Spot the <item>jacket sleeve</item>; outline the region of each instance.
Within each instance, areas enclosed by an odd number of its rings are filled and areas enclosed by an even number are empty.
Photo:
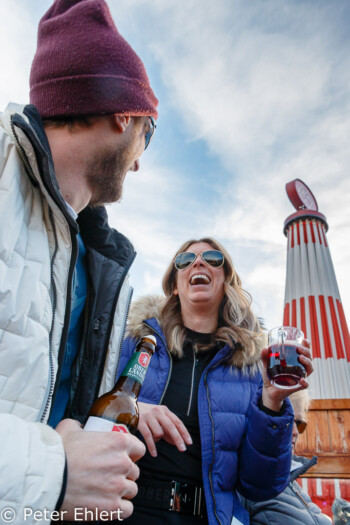
[[[16,516],[12,523],[19,524],[36,524],[33,514],[35,510],[49,513],[55,510],[57,502],[60,496],[65,468],[65,455],[60,435],[47,425],[40,423],[27,422],[13,415],[0,414],[1,433],[0,437],[1,445],[0,470],[1,474],[0,483],[0,511],[7,508]],[[43,519],[42,523],[50,523],[50,519]]]
[[[287,485],[289,480],[292,448],[291,444],[293,421],[293,409],[288,398],[284,402],[282,415],[271,416],[259,408],[259,402],[261,395],[261,387],[256,393],[250,405],[247,418],[248,420],[245,437],[242,443],[239,458],[237,488],[242,495],[254,501],[261,501],[269,499],[281,493]],[[261,471],[261,476],[257,476],[257,471]]]
[[[256,502],[240,497],[240,501],[249,512],[250,520],[250,525],[275,525],[283,523],[283,525],[331,525],[332,521],[327,515],[323,514],[318,506],[312,502],[309,496],[300,489],[299,484],[293,492],[290,484],[278,497],[262,502]],[[300,494],[301,498],[297,495]]]

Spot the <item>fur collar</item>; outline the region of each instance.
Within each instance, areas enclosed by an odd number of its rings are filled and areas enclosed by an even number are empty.
[[[135,338],[143,337],[149,333],[149,328],[143,322],[145,319],[156,318],[160,326],[162,327],[160,319],[160,312],[165,300],[163,296],[152,296],[148,295],[141,298],[132,303],[129,316],[126,335]],[[229,364],[234,367],[247,371],[247,366],[252,367],[248,373],[255,373],[260,366],[260,351],[266,344],[266,337],[264,333],[260,333],[262,335],[254,340],[254,351],[251,355],[242,348],[235,350],[229,358]]]

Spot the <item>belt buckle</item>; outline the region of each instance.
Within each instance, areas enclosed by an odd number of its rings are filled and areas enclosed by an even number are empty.
[[[171,493],[169,510],[177,512],[184,512],[196,516],[200,516],[201,514],[202,488],[197,486],[191,486],[185,483],[178,482],[173,480],[171,483]]]

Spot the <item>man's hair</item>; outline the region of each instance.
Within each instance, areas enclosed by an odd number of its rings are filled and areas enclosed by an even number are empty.
[[[311,402],[311,398],[309,393],[309,389],[305,389],[292,393],[289,397],[294,409],[294,404],[300,406],[302,411],[305,415],[305,417],[307,413]]]
[[[43,118],[42,120],[45,127],[52,127],[61,128],[66,126],[72,130],[78,127],[91,127],[97,119],[107,115],[80,115],[78,116],[66,116],[51,118]],[[143,117],[137,116],[131,116],[136,122],[140,122]]]
[[[223,252],[225,261],[223,266],[225,278],[224,287],[224,297],[220,306],[218,326],[213,335],[216,341],[220,341],[226,343],[233,348],[236,342],[240,344],[249,356],[253,355],[255,350],[255,339],[265,336],[262,331],[260,325],[251,308],[251,295],[241,287],[241,280],[234,268],[233,262],[229,254],[219,242],[209,236],[198,240],[192,239],[184,243],[176,253],[168,267],[163,278],[162,284],[166,299],[161,312],[161,322],[165,337],[173,354],[181,356],[183,346],[186,336],[186,330],[183,324],[179,296],[173,294],[176,283],[178,270],[174,266],[173,262],[177,254],[185,251],[193,244],[202,242],[208,244],[214,249]]]
[[[63,117],[49,118],[43,118],[43,123],[45,127],[52,127],[61,128],[66,126],[71,130],[77,127],[90,127],[94,121],[94,117],[90,116],[61,116]]]

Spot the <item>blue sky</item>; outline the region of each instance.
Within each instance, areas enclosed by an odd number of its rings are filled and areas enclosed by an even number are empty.
[[[286,239],[282,233],[284,220],[294,210],[285,193],[285,183],[299,177],[311,188],[329,224],[328,239],[345,313],[350,324],[350,246],[350,176],[350,91],[350,5],[349,1],[297,0],[286,2],[279,0],[187,0],[183,2],[172,0],[109,0],[108,4],[119,31],[132,45],[144,62],[154,90],[160,102],[158,128],[152,144],[142,158],[140,172],[127,175],[122,202],[107,207],[111,224],[132,239],[138,254],[130,275],[136,297],[150,293],[159,293],[162,276],[169,261],[180,244],[189,238],[210,235],[221,241],[230,252],[246,289],[252,294],[254,311],[265,320],[268,328],[282,321],[286,265]],[[44,0],[1,0],[0,5],[2,63],[0,89],[0,107],[4,108],[8,101],[28,103],[28,82],[31,61],[35,51],[37,22],[52,2]]]

